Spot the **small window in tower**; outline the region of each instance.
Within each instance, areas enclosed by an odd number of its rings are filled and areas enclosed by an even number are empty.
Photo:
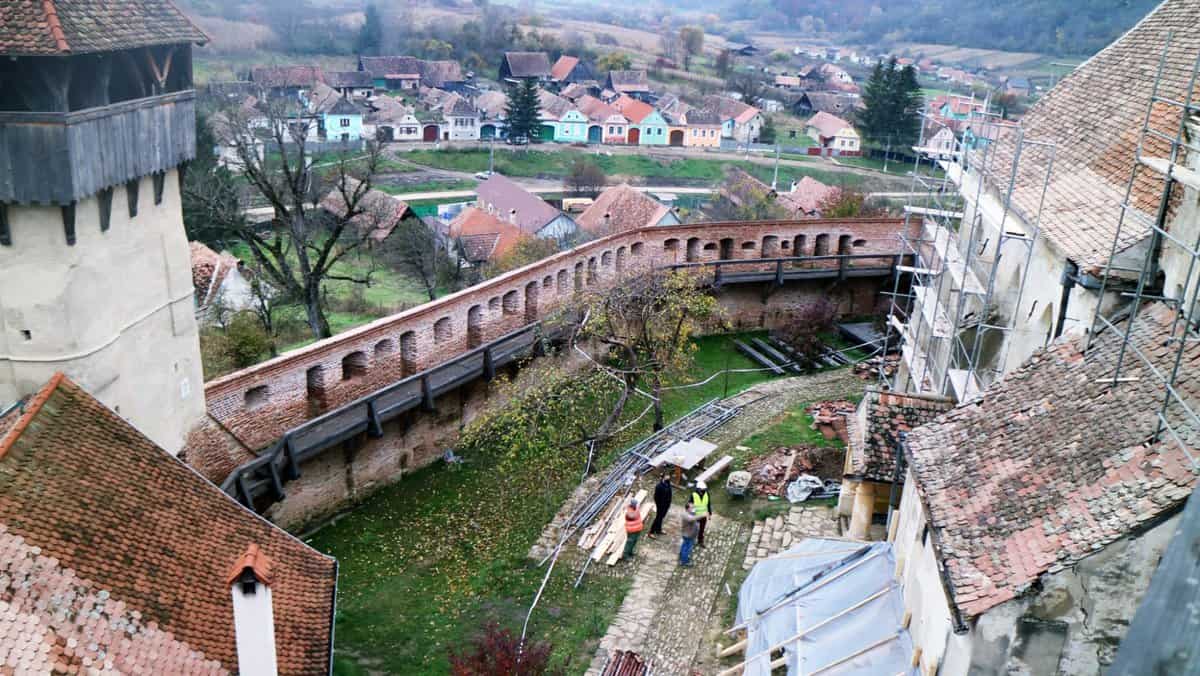
[[[27,342],[32,340],[32,334],[30,330],[21,330],[20,332],[22,336],[23,340],[27,341]]]
[[[268,386],[262,385],[247,390],[245,397],[245,407],[249,412],[260,408],[269,402],[269,395]]]

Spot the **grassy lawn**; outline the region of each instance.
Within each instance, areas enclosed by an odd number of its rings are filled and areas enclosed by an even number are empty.
[[[462,179],[450,179],[448,180],[435,180],[416,183],[384,184],[376,186],[382,191],[395,195],[414,193],[469,190],[474,190],[478,184],[478,181]]]
[[[317,532],[309,541],[315,547],[338,558],[340,566],[335,673],[343,674],[365,673],[364,667],[387,673],[446,674],[448,646],[459,647],[489,619],[517,630],[545,572],[526,560],[527,551],[578,481],[584,458],[581,444],[538,455],[500,445],[464,454],[467,462],[451,469],[439,462],[368,498],[352,512]],[[555,644],[555,662],[569,673],[582,673],[628,589],[629,579],[595,575],[573,590],[574,574],[557,568],[531,620],[531,635]],[[755,365],[732,349],[730,335],[698,338],[694,367],[684,380],[692,383],[725,368],[751,368]],[[671,391],[664,397],[666,420],[671,420],[726,392],[725,379],[720,377],[701,387]],[[728,395],[772,377],[766,372],[732,375],[728,381]],[[609,450],[610,456],[650,430],[650,416],[645,416]],[[629,404],[626,418],[631,419],[645,408],[640,399]],[[604,406],[591,406],[598,418]]]
[[[669,179],[686,183],[715,183],[723,179],[726,166],[737,166],[761,179],[770,180],[772,170],[770,166],[744,161],[714,160],[694,158],[661,159],[646,155],[625,154],[599,155],[575,151],[497,150],[495,157],[495,171],[508,176],[553,178],[565,175],[570,162],[581,156],[586,156],[595,161],[610,178]],[[403,158],[417,164],[441,169],[473,173],[487,169],[488,155],[487,150],[465,149],[445,149],[441,150],[414,150],[403,154]],[[803,167],[781,166],[780,179],[795,180],[807,175],[826,183],[838,185],[859,185],[865,179],[860,175]]]

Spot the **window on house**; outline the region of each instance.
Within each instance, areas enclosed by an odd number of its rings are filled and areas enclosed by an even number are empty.
[[[350,125],[350,119],[348,118],[341,118],[340,121],[340,126],[343,127],[349,127]]]

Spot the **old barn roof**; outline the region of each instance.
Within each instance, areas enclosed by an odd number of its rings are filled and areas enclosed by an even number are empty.
[[[509,74],[513,77],[519,78],[532,77],[548,77],[551,72],[551,65],[546,52],[505,52],[504,57],[505,61],[508,65]]]
[[[0,633],[21,670],[31,673],[82,673],[110,663],[118,673],[234,673],[238,671],[229,571],[253,545],[269,559],[279,673],[327,673],[331,661],[336,563],[245,508],[143,435],[60,373],[24,404],[16,423],[0,418],[0,598],[7,600],[5,613],[0,614]]]
[[[571,72],[579,62],[579,58],[574,56],[562,55],[554,64],[551,69],[551,77],[557,81],[561,81],[570,75]]]
[[[257,67],[251,70],[251,80],[255,83],[264,87],[278,87],[311,88],[318,83],[324,83],[324,72],[319,66],[305,65],[292,65],[288,66],[277,66]]]
[[[593,233],[608,234],[657,225],[669,211],[668,207],[626,183],[605,189],[588,208],[577,217],[577,223],[584,229]]]
[[[1110,381],[1122,335],[1110,330],[1097,335],[1091,348],[1084,352],[1084,336],[1073,335],[1031,357],[1026,363],[986,390],[983,397],[959,406],[909,435],[907,453],[934,537],[935,550],[946,569],[950,600],[967,620],[1022,594],[1045,572],[1056,572],[1098,551],[1106,545],[1177,510],[1190,495],[1197,478],[1187,455],[1173,442],[1152,442],[1163,394],[1141,360],[1127,355],[1121,383],[1115,388]],[[1172,312],[1158,304],[1142,310],[1134,327],[1131,343],[1162,370],[1170,370],[1175,352],[1168,345]],[[1200,386],[1193,364],[1200,353],[1199,345],[1189,348],[1176,386],[1186,400],[1196,402]]]
[[[58,55],[102,52],[157,45],[208,42],[208,37],[169,0],[127,0],[120,2],[109,0],[0,0],[0,55]]]
[[[620,93],[634,92],[637,93],[649,92],[650,90],[647,72],[644,70],[615,70],[609,72],[608,87],[614,91]]]
[[[371,73],[363,71],[331,71],[325,73],[325,81],[329,86],[337,88],[357,87],[358,88],[370,88],[373,84],[373,79]]]

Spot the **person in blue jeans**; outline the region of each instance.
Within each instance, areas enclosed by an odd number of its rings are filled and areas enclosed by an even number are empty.
[[[682,540],[679,558],[679,564],[685,567],[689,567],[692,565],[690,560],[692,551],[699,533],[699,520],[695,513],[695,507],[689,502],[685,507],[685,511],[682,517],[682,529],[681,527]]]

